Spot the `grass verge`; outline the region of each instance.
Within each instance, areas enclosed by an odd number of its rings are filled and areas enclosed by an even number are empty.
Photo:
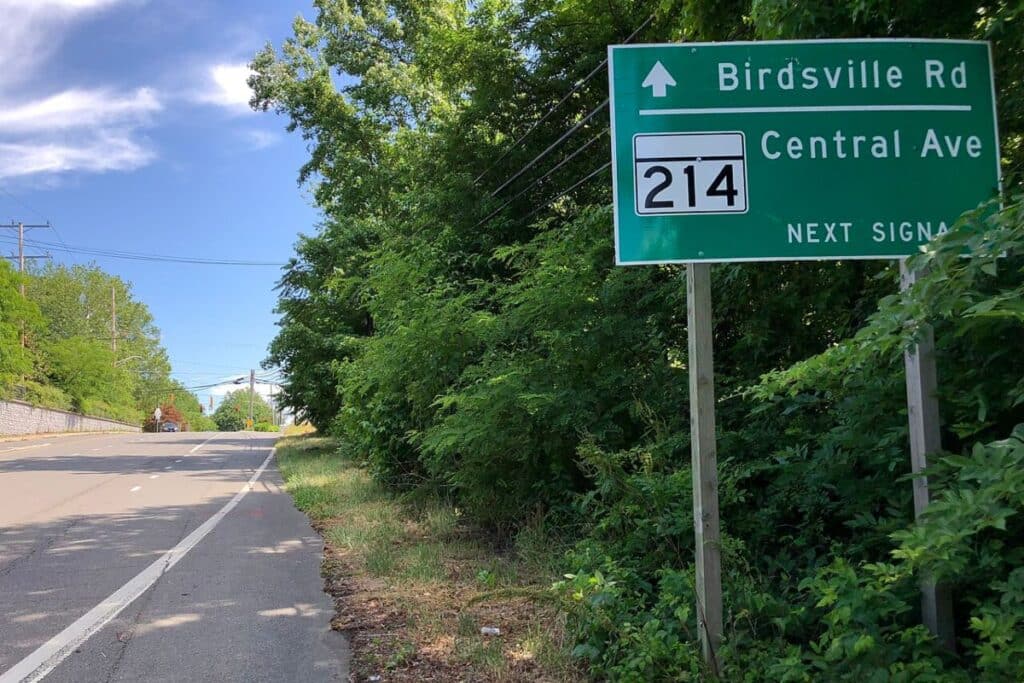
[[[339,455],[337,446],[330,438],[305,435],[286,438],[279,442],[277,459],[287,487],[299,509],[307,513],[325,541],[324,577],[328,591],[335,597],[337,610],[331,626],[350,635],[353,651],[353,681],[578,681],[584,679],[572,663],[564,638],[564,616],[545,598],[553,577],[551,552],[535,551],[527,555],[503,553],[461,524],[457,509],[441,502],[405,505],[376,484],[362,468]],[[484,626],[500,629],[500,635],[482,635]]]

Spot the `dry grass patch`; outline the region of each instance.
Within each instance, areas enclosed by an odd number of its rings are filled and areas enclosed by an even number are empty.
[[[372,481],[365,471],[340,455],[333,440],[309,435],[283,439],[277,455],[287,488],[325,539],[324,576],[327,590],[336,598],[336,615],[331,626],[349,635],[353,650],[352,675],[354,681],[575,681],[583,679],[568,655],[563,616],[546,598],[554,562],[504,554],[461,524],[456,509],[438,502],[413,506],[402,504]],[[484,627],[497,628],[501,635],[481,634]]]

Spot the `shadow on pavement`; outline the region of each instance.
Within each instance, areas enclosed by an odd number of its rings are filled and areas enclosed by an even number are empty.
[[[160,668],[195,657],[207,673],[229,665],[227,680],[267,680],[257,670],[244,678],[232,678],[231,671],[244,672],[272,652],[285,651],[277,668],[266,669],[282,680],[313,680],[315,671],[333,672],[341,665],[322,653],[310,658],[310,634],[325,638],[333,610],[318,577],[321,545],[303,518],[280,524],[281,511],[295,513],[288,495],[262,479],[215,529],[150,590],[84,644],[47,680],[143,680],[181,680],[181,667]],[[224,506],[233,494],[209,499],[197,505],[143,507],[127,513],[64,517],[41,524],[27,524],[0,529],[0,674],[101,602],[161,556]],[[318,645],[339,657],[345,644],[326,640]],[[208,658],[220,652],[216,663]],[[215,680],[203,674],[197,680]]]

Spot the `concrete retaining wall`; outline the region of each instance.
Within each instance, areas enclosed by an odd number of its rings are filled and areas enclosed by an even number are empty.
[[[20,401],[0,401],[0,435],[24,435],[63,432],[102,432],[111,431],[140,432],[142,427],[103,418],[90,417],[55,409],[37,407]]]

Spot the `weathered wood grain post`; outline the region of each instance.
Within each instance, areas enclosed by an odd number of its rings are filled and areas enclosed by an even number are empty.
[[[686,267],[687,289],[688,353],[693,507],[696,560],[696,601],[699,635],[704,658],[715,676],[720,675],[717,654],[723,628],[717,461],[715,430],[715,403],[713,357],[713,334],[710,271],[709,263],[689,263]]]
[[[928,456],[941,451],[941,442],[934,337],[932,328],[928,325],[922,332],[916,344],[905,352],[906,385],[912,472],[915,476],[913,480],[913,499],[915,518],[919,518],[929,504],[929,490],[927,478],[920,473],[928,467]],[[955,649],[952,601],[948,588],[926,578],[922,582],[922,622],[949,650]],[[906,259],[900,259],[900,291],[906,291],[915,283],[917,274],[907,266]]]

